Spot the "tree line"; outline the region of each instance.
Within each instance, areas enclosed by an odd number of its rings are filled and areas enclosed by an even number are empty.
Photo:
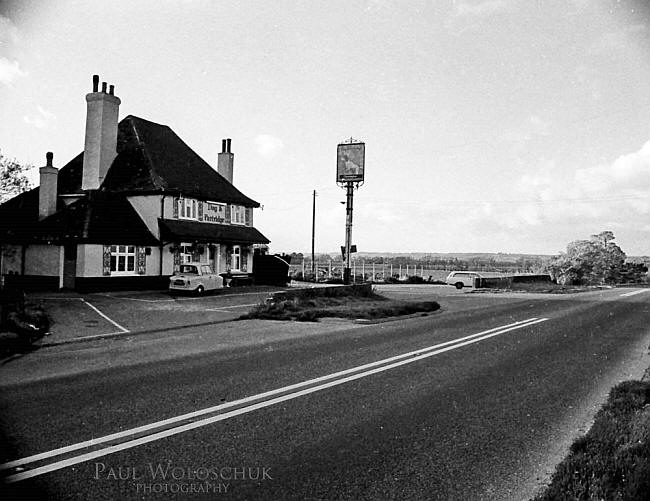
[[[422,267],[429,269],[486,271],[503,272],[526,272],[538,274],[549,274],[553,280],[562,285],[611,285],[615,284],[648,282],[648,270],[647,263],[639,263],[629,262],[625,253],[615,242],[615,237],[612,231],[604,231],[584,240],[578,240],[568,243],[566,251],[556,256],[538,256],[530,255],[499,259],[500,256],[474,256],[466,258],[427,255],[417,258],[410,256],[365,256],[357,261],[363,261],[366,266],[374,264]],[[320,264],[328,264],[331,260],[340,261],[340,257],[327,254],[315,254],[315,261]],[[301,253],[290,254],[292,264],[300,264],[305,260],[310,264],[312,256]]]

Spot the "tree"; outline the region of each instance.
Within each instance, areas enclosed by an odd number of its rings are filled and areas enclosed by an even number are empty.
[[[19,164],[15,159],[10,159],[2,155],[0,150],[0,204],[11,198],[31,188],[31,184],[24,173],[32,166]]]
[[[625,263],[626,255],[614,241],[615,239],[613,232],[609,231],[604,231],[596,235],[592,235],[589,240],[578,240],[568,244],[566,253],[562,253],[551,261],[548,272],[561,284],[582,285],[611,284],[620,282]]]

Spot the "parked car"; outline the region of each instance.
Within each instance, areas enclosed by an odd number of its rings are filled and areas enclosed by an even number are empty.
[[[461,290],[464,286],[471,287],[475,285],[475,279],[480,279],[481,275],[475,272],[465,271],[451,271],[445,281],[448,285],[452,285]]]
[[[223,278],[218,274],[214,273],[212,269],[209,265],[192,264],[181,264],[179,270],[170,278],[169,291],[178,291],[193,292],[200,295],[206,291],[219,289],[223,287]]]

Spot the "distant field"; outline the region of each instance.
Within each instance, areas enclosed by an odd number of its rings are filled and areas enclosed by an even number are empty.
[[[357,265],[353,267],[353,275],[359,276],[364,275],[367,280],[373,279],[373,270],[375,280],[379,280],[391,276],[399,276],[400,279],[404,279],[410,276],[420,276],[427,280],[431,277],[431,281],[444,281],[451,270],[433,269],[412,266],[406,267],[393,266],[392,273],[390,265],[381,266],[375,263],[374,270],[372,264],[366,264],[365,266]],[[476,271],[485,277],[493,277],[510,276],[514,273],[491,272],[476,270],[467,270],[470,271]],[[319,276],[325,278],[330,277],[330,265],[322,263],[316,267],[319,271]],[[331,277],[340,277],[342,267],[341,263],[332,263],[331,272]],[[290,274],[294,275],[303,271],[303,265],[292,264],[290,267]],[[311,267],[310,263],[306,263],[304,269],[306,274],[311,273]]]

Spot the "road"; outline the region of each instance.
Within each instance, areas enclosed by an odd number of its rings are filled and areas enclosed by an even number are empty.
[[[431,315],[368,325],[333,320],[317,325],[252,321],[205,327],[43,350],[1,367],[0,405],[3,431],[3,470],[11,496],[37,495],[57,499],[527,499],[561,457],[572,439],[587,427],[594,412],[614,383],[641,374],[649,341],[650,290],[616,289],[565,296],[460,293],[426,287],[384,287],[384,294],[407,298],[438,297],[443,310]],[[36,462],[14,461],[45,452]]]

